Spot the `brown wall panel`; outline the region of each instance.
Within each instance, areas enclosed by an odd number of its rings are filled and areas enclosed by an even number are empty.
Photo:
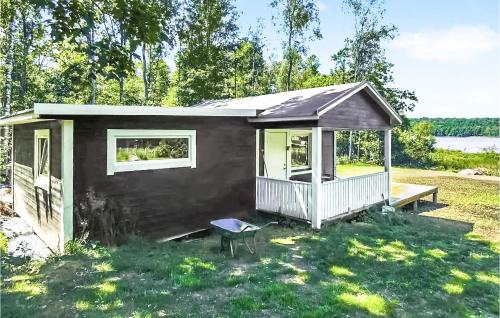
[[[319,126],[324,127],[330,127],[342,129],[386,129],[390,128],[390,118],[388,114],[384,112],[376,102],[365,92],[361,91],[329,111],[322,116],[319,121]]]
[[[62,202],[61,191],[61,127],[58,121],[18,125],[14,126],[14,180],[13,184],[14,198],[14,209],[33,229],[42,240],[53,250],[58,250],[61,230],[60,225],[60,214]],[[37,129],[50,129],[50,162],[51,182],[49,191],[34,187],[34,131]]]
[[[90,191],[94,191],[96,197],[118,202],[137,217],[137,228],[142,235],[154,237],[165,237],[178,235],[209,227],[209,221],[217,218],[228,217],[239,217],[247,215],[255,210],[255,128],[248,124],[246,118],[208,117],[121,117],[95,117],[79,118],[75,120],[75,156],[74,183],[76,204]],[[108,176],[106,171],[107,145],[107,129],[177,129],[196,130],[197,163],[196,168],[176,168],[152,170],[121,172]]]

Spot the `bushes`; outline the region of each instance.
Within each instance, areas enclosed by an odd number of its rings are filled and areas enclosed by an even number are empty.
[[[440,169],[457,171],[458,170],[467,169],[482,168],[486,169],[488,175],[499,175],[499,166],[500,154],[494,152],[470,153],[466,153],[456,150],[446,150],[438,149],[431,154],[431,160],[436,167]]]

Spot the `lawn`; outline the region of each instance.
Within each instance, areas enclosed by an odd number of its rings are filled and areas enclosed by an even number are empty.
[[[264,230],[257,236],[258,256],[249,255],[241,248],[234,259],[218,252],[219,244],[218,237],[212,236],[180,242],[156,243],[135,238],[128,244],[115,248],[105,248],[95,245],[83,248],[78,243],[72,246],[73,255],[52,258],[44,263],[24,262],[4,258],[2,266],[2,317],[75,317],[346,317],[380,316],[455,317],[498,317],[499,279],[498,216],[498,182],[493,179],[464,178],[450,173],[395,168],[394,174],[397,181],[439,185],[440,205],[422,204],[419,213],[401,212],[385,216],[372,212],[357,220],[328,226],[317,232],[299,224],[274,226]],[[257,218],[254,222],[265,223],[265,219]]]

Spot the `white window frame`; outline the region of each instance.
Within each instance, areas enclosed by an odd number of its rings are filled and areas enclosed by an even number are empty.
[[[187,167],[196,168],[196,130],[162,130],[122,129],[107,129],[107,175],[113,175],[118,172],[135,171],[161,169]],[[188,158],[172,159],[145,160],[130,162],[117,162],[116,157],[116,143],[119,138],[134,138],[139,139],[143,138],[147,139],[154,138],[188,138]]]
[[[290,131],[288,139],[290,149],[289,154],[290,152],[290,174],[293,175],[303,174],[308,172],[311,171],[311,167],[312,153],[311,149],[312,141],[312,133],[309,131],[306,132],[302,131]],[[292,152],[292,137],[294,136],[307,136],[308,138],[308,160],[309,164],[305,166],[301,166],[295,167],[292,166],[291,156]]]
[[[51,168],[50,161],[51,163],[50,129],[38,129],[34,131],[34,185],[39,188],[43,189],[47,191],[49,190],[51,172]],[[40,175],[39,172],[39,144],[38,139],[44,139],[47,138],[47,158],[48,172],[48,176]]]

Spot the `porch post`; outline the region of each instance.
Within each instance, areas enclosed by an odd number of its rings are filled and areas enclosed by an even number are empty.
[[[391,177],[392,179],[391,162],[391,129],[387,129],[389,130],[385,130],[384,137],[384,162],[385,172],[387,172],[388,177],[387,188],[388,198],[386,198],[389,205],[391,202]]]
[[[332,159],[333,167],[333,178],[334,180],[337,175],[336,171],[337,159],[337,142],[336,135],[337,137],[337,133],[334,129],[333,134],[333,157],[332,155],[333,161]]]
[[[322,127],[312,127],[312,175],[311,179],[312,185],[312,212],[311,214],[312,218],[311,222],[314,229],[320,229],[321,225],[321,217],[320,213],[322,208]]]

